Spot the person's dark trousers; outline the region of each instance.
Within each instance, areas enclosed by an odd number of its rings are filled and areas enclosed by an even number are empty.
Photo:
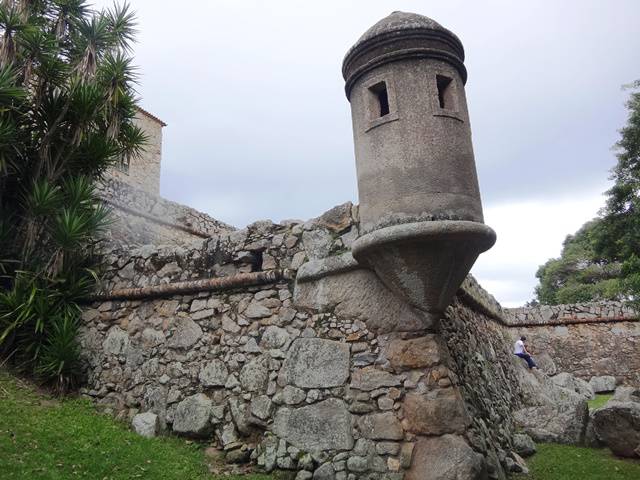
[[[527,362],[528,366],[530,369],[536,367],[537,369],[537,366],[533,359],[529,354],[523,353],[514,354],[523,359]]]

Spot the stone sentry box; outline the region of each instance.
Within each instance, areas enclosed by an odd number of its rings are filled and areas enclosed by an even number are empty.
[[[347,97],[351,103],[360,206],[360,237],[353,246],[353,254],[359,261],[372,267],[387,286],[418,308],[438,318],[448,305],[479,254],[492,246],[495,241],[495,233],[484,224],[464,88],[467,75],[462,44],[454,34],[429,18],[411,13],[395,12],[369,29],[347,53],[343,65]]]

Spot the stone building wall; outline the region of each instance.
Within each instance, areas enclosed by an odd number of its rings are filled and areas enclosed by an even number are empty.
[[[534,355],[548,355],[553,361],[557,370],[571,373],[587,381],[594,376],[613,375],[619,383],[640,386],[640,322],[637,313],[620,302],[600,302],[572,305],[544,306],[528,308],[506,309],[505,322],[508,326],[513,340],[524,334]]]
[[[162,153],[162,128],[167,125],[156,117],[144,110],[139,108],[137,113],[134,119],[134,123],[141,128],[148,138],[148,142],[143,153],[138,157],[132,159],[128,165],[121,165],[110,169],[107,174],[109,178],[114,178],[153,195],[159,195],[160,191],[160,180]]]
[[[145,110],[139,108],[135,118],[135,124],[142,128],[148,138],[148,142],[141,156],[131,159],[127,165],[116,165],[107,171],[104,179],[98,186],[102,199],[114,209],[113,222],[106,232],[106,240],[111,245],[186,245],[200,242],[220,232],[234,230],[234,228],[192,208],[159,197],[162,153],[162,129],[166,124]]]
[[[120,417],[130,418],[140,412],[154,412],[162,427],[182,435],[210,439],[227,453],[228,461],[251,460],[269,470],[276,468],[315,471],[316,478],[425,479],[425,469],[445,469],[454,464],[465,478],[505,478],[514,426],[510,412],[518,405],[513,364],[496,322],[490,316],[491,297],[470,279],[440,325],[392,294],[371,271],[357,264],[348,250],[357,233],[357,208],[346,203],[307,223],[258,222],[242,230],[221,233],[204,242],[200,248],[162,248],[147,246],[128,252],[119,249],[108,254],[103,291],[85,310],[82,343],[86,360],[88,385],[85,393]]]
[[[98,185],[99,194],[113,210],[112,222],[107,231],[106,238],[111,245],[175,245],[199,242],[221,232],[235,230],[232,226],[228,225],[192,208],[166,200],[156,195],[134,187],[115,178],[108,177]]]

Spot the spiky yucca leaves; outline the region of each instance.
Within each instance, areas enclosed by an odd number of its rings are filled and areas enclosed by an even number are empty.
[[[73,385],[77,371],[75,338],[77,333],[79,313],[76,302],[90,291],[95,281],[94,252],[101,231],[107,222],[108,212],[96,196],[93,185],[106,169],[121,158],[130,158],[139,154],[146,140],[145,135],[133,122],[136,111],[135,81],[137,77],[130,55],[135,32],[135,18],[127,4],[104,11],[92,12],[86,0],[0,0],[0,345],[23,368],[63,387]]]
[[[63,392],[77,384],[80,376],[79,349],[76,339],[78,331],[80,314],[77,301],[91,293],[97,276],[93,269],[93,248],[99,241],[99,235],[109,220],[109,211],[98,199],[92,183],[86,176],[70,177],[59,186],[53,186],[46,182],[36,183],[24,201],[29,222],[26,227],[25,248],[25,270],[14,272],[12,289],[0,293],[0,346],[12,359],[16,367],[55,384],[57,391]]]

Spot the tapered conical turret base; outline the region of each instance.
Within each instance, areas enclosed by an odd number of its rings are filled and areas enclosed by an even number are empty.
[[[364,235],[356,240],[353,245],[353,255],[359,262],[369,265],[389,288],[417,308],[433,316],[440,317],[449,304],[479,255],[493,246],[497,237],[492,229],[482,223],[466,221],[431,221],[397,225],[383,228]]]

